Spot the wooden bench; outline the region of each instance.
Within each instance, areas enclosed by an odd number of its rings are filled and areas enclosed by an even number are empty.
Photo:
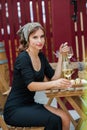
[[[0,117],[0,126],[2,129],[3,130],[44,130],[44,127],[16,127],[8,126],[5,122],[1,116]]]
[[[6,124],[2,116],[0,116],[0,128],[2,128],[2,130],[44,130],[44,127],[14,127]]]

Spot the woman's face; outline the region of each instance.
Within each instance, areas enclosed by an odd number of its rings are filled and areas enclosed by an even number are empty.
[[[45,35],[42,29],[39,28],[38,30],[33,33],[29,36],[29,47],[32,47],[33,49],[40,50],[43,48],[45,41]]]

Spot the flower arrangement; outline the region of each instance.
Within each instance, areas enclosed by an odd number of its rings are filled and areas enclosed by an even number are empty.
[[[84,62],[78,62],[78,71],[83,71],[84,69]]]
[[[78,62],[78,77],[81,79],[87,79],[87,63],[85,62]]]

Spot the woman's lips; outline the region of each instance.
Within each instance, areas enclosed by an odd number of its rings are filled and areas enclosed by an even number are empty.
[[[37,46],[42,47],[43,45],[44,44],[38,43]]]

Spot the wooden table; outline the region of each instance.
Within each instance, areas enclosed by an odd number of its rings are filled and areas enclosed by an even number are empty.
[[[60,90],[62,91],[56,90],[46,91],[46,94],[49,99],[48,101],[48,105],[50,105],[53,99],[56,98],[59,105],[70,117],[71,121],[75,127],[75,130],[80,130],[80,128],[83,122],[87,120],[87,116],[84,111],[84,104],[81,98],[83,96],[81,95],[87,94],[87,89],[85,90],[68,90],[64,91]],[[77,110],[75,111],[79,114],[80,118],[79,117],[78,121],[73,118],[69,112],[68,108],[67,107],[66,102],[67,102],[71,105],[74,110]]]

